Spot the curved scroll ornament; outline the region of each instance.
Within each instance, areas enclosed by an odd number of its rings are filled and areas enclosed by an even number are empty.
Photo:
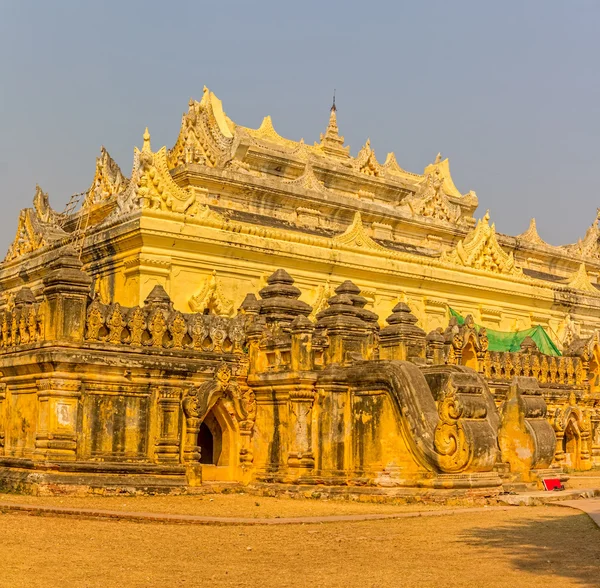
[[[434,435],[434,447],[439,456],[439,464],[441,469],[446,472],[457,472],[462,470],[468,465],[470,454],[469,448],[464,429],[459,421],[464,411],[457,398],[455,390],[451,390],[439,404],[438,409],[440,421],[436,427]]]

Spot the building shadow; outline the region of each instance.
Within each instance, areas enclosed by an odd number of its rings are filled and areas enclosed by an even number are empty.
[[[583,586],[600,586],[600,530],[586,514],[573,511],[572,515],[554,517],[550,515],[541,517],[530,518],[525,512],[522,520],[491,528],[477,527],[469,529],[462,535],[461,540],[472,547],[494,549],[500,557],[506,558],[514,568],[531,574],[552,575],[558,580],[556,586],[561,586],[559,578],[569,578],[578,582]]]

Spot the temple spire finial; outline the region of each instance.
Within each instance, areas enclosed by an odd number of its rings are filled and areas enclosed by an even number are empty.
[[[339,131],[337,123],[336,91],[334,88],[333,100],[330,112],[329,122],[325,133],[320,136],[321,141],[319,145],[326,154],[341,158],[345,158],[349,156],[349,147],[344,147],[344,138],[339,135]]]
[[[145,152],[151,152],[150,138],[150,134],[148,128],[147,126],[143,135],[143,146],[142,151]]]

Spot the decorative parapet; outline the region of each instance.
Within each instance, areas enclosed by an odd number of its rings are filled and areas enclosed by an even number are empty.
[[[18,346],[37,343],[43,340],[44,336],[44,317],[43,306],[37,302],[31,291],[27,288],[23,288],[15,297],[15,304],[10,310],[6,309],[0,312],[0,349],[4,350],[8,350]]]
[[[197,351],[242,354],[245,341],[245,327],[247,320],[244,315],[228,318],[215,315],[185,314],[173,309],[171,300],[161,286],[156,286],[146,300],[143,307],[122,308],[119,304],[103,304],[96,298],[89,306],[87,312],[85,341],[98,342],[139,347],[149,347],[159,349],[188,349]]]
[[[563,357],[547,356],[536,351],[504,352],[491,352],[487,351],[483,357],[481,370],[487,379],[494,380],[510,380],[515,376],[533,377],[543,385],[548,384],[584,387],[587,381],[587,368],[581,358],[573,357]]]
[[[489,225],[489,210],[479,222],[474,229],[450,251],[442,254],[441,260],[452,264],[486,271],[492,273],[519,276],[523,275],[522,269],[516,266],[512,252],[507,254],[498,243],[494,224]]]

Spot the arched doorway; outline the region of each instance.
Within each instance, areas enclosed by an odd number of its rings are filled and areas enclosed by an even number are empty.
[[[479,363],[477,357],[477,352],[471,338],[462,350],[462,359],[461,363],[465,366],[470,368],[476,371],[479,371]]]
[[[580,466],[581,450],[581,434],[575,418],[569,418],[567,425],[564,431],[562,442],[562,449],[564,453],[564,457],[566,466],[577,470]]]
[[[239,459],[235,421],[220,400],[211,409],[201,423],[197,439],[197,444],[201,451],[200,462],[202,466],[202,480],[207,481],[224,481],[236,479]]]
[[[200,447],[201,453],[200,463],[207,464],[218,465],[222,450],[222,438],[223,434],[220,426],[212,411],[205,417],[200,427],[197,445]]]

